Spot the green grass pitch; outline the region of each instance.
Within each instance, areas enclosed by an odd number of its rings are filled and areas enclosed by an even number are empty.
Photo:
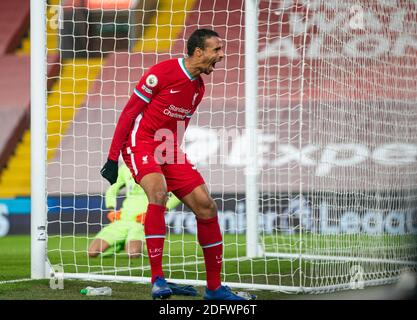
[[[0,300],[13,299],[51,299],[60,300],[85,299],[89,300],[101,299],[150,300],[150,284],[69,280],[64,280],[64,290],[54,290],[49,287],[49,280],[37,280],[19,281],[19,279],[30,279],[30,236],[7,236],[0,239]],[[48,256],[52,264],[63,264],[65,272],[96,272],[100,274],[113,274],[116,268],[119,275],[143,276],[150,276],[146,257],[135,259],[129,259],[123,252],[107,258],[89,258],[86,254],[87,245],[91,239],[84,236],[65,236],[61,238],[50,236],[48,243]],[[165,270],[167,278],[180,277],[185,278],[205,280],[204,263],[191,263],[197,259],[201,262],[202,258],[200,248],[194,243],[195,235],[189,235],[183,236],[171,235],[168,240],[164,251],[171,256],[165,258],[164,264],[170,263],[171,267]],[[262,264],[229,261],[225,263],[223,270],[223,280],[230,281],[238,281],[250,276],[251,268],[259,268]],[[80,290],[88,285],[93,286],[110,286],[113,292],[111,297],[87,297],[80,294]],[[229,241],[225,241],[225,260],[240,252],[244,253],[244,244],[230,244],[234,237],[227,237]],[[288,295],[274,291],[257,290],[253,292],[262,300],[282,299]],[[186,299],[202,300],[203,287],[197,287],[200,297],[187,297],[177,296],[170,298],[179,300]],[[267,278],[266,274],[260,279],[254,279],[254,281],[262,282]],[[238,269],[242,272],[243,276],[237,274]],[[18,280],[13,283],[9,280]],[[130,271],[125,271],[128,266]],[[181,265],[185,263],[185,268]]]
[[[150,300],[150,285],[137,283],[82,281],[64,279],[64,290],[52,290],[49,286],[49,280],[20,280],[30,278],[30,236],[7,236],[0,239],[0,300],[11,299],[127,299]],[[297,258],[289,259],[279,259],[272,257],[265,257],[251,260],[245,259],[245,235],[225,235],[224,236],[224,262],[222,272],[222,282],[244,282],[296,287],[301,285],[309,287],[339,283],[349,283],[350,269],[354,261],[317,262],[301,261]],[[267,236],[263,237],[264,247],[270,252],[298,254],[300,251],[311,254],[374,257],[383,255],[409,257],[415,254],[414,236],[375,236],[353,235],[322,236],[311,234],[304,234],[302,238],[298,234]],[[107,258],[91,258],[86,254],[88,246],[94,235],[50,235],[48,241],[48,257],[51,264],[63,266],[65,273],[95,273],[103,275],[115,275],[137,277],[150,277],[150,272],[146,255],[136,259],[129,259],[123,251]],[[191,234],[169,234],[165,243],[164,256],[164,264],[165,276],[169,279],[180,278],[205,281],[205,273],[202,252],[196,241],[196,236]],[[85,297],[78,292],[87,285],[112,287],[113,293],[111,297]],[[260,300],[267,300],[292,298],[296,295],[276,291],[254,290]],[[396,267],[385,264],[378,267],[382,272],[394,274],[398,271]],[[174,299],[202,299],[203,287],[198,285],[199,297],[185,297],[175,296]],[[378,264],[362,264],[372,277]]]

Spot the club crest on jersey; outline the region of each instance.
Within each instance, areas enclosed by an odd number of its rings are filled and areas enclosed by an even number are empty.
[[[151,88],[156,86],[158,82],[158,78],[153,74],[151,74],[146,78],[146,82],[147,86],[151,87]]]

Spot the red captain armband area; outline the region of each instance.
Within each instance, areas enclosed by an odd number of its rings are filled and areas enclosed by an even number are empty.
[[[126,141],[135,120],[144,109],[148,103],[141,98],[135,93],[133,93],[128,101],[121,114],[117,123],[110,149],[108,158],[114,161],[118,160],[122,147]]]

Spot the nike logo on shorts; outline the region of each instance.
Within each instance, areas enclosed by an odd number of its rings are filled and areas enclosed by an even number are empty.
[[[170,93],[172,94],[180,92],[180,90],[172,90],[171,88]]]

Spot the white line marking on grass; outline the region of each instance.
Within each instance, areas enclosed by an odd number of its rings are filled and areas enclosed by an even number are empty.
[[[34,280],[35,279],[27,278],[23,278],[25,279],[20,279],[10,280],[0,281],[0,285],[2,284],[15,283],[29,281]]]

